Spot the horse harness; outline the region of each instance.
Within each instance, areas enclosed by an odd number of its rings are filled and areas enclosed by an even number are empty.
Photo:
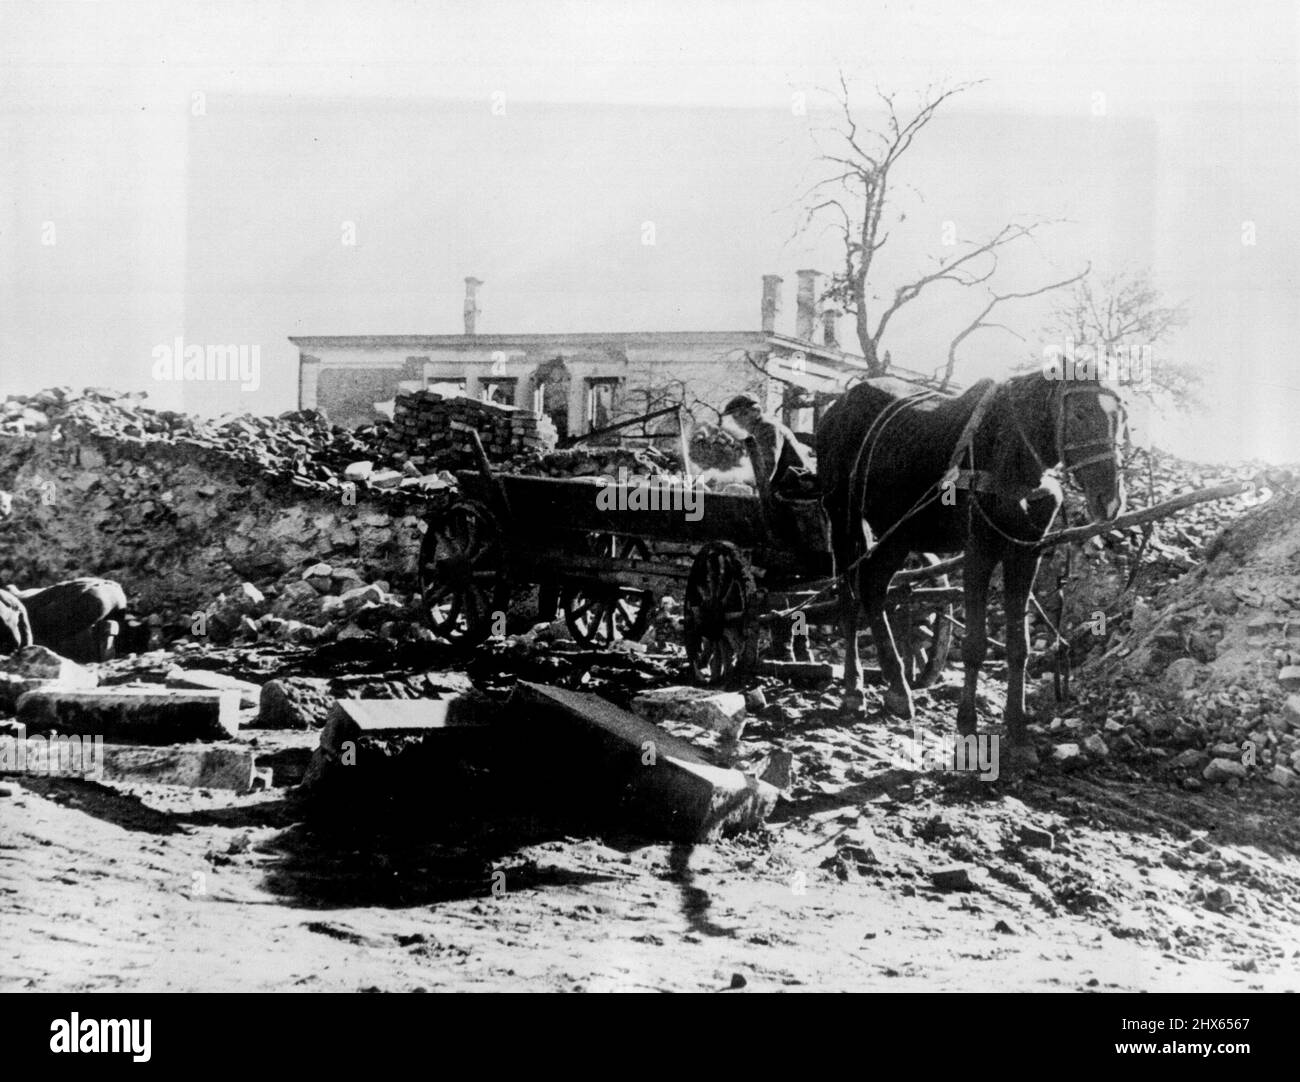
[[[973,458],[974,437],[998,389],[996,381],[989,379],[982,381],[987,384],[954,449],[944,481],[951,481],[954,487],[972,492],[1002,496],[1017,502],[1024,500],[1032,501],[1056,495],[1055,490],[1044,486],[1010,485],[999,482],[991,471],[975,468]],[[1066,412],[1070,395],[1084,393],[1109,396],[1117,403],[1121,426],[1126,413],[1122,399],[1113,388],[1090,382],[1084,385],[1061,384],[1054,430],[1058,459],[1063,464],[1066,477],[1087,466],[1111,459],[1114,455],[1114,435],[1069,443],[1065,442]],[[1048,469],[1012,411],[1010,419],[1043,475]],[[1068,452],[1093,447],[1103,448],[1073,463],[1066,462]],[[961,462],[969,457],[970,468],[962,468]]]

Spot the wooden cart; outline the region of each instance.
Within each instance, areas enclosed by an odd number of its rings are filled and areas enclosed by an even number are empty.
[[[807,624],[836,622],[828,525],[818,499],[785,500],[761,486],[758,496],[723,494],[696,489],[688,496],[664,483],[618,485],[592,478],[556,478],[494,473],[475,436],[479,469],[458,474],[459,494],[449,506],[429,514],[418,562],[424,614],[430,629],[450,642],[474,646],[501,628],[513,588],[538,585],[541,619],[551,619],[558,605],[576,642],[600,648],[620,637],[637,641],[647,630],[662,595],[681,598],[687,654],[695,679],[711,685],[729,682],[756,668],[761,630],[800,611]],[[952,606],[960,594],[945,578],[951,564],[926,555],[896,577],[891,594],[891,623],[913,687],[927,686],[942,672],[952,640]]]

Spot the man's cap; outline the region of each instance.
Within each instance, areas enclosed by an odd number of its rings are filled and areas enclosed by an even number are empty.
[[[729,401],[722,412],[722,416],[726,416],[737,412],[743,409],[750,408],[759,409],[758,402],[752,397],[748,395],[738,395]]]

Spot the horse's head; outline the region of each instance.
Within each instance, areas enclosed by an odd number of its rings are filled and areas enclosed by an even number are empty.
[[[1123,478],[1120,466],[1120,442],[1124,424],[1125,407],[1118,393],[1111,387],[1097,380],[1071,381],[1060,381],[1054,396],[1057,414],[1056,427],[1056,448],[1066,476],[1072,476],[1084,491],[1090,516],[1096,522],[1112,520],[1123,511],[1125,500]]]

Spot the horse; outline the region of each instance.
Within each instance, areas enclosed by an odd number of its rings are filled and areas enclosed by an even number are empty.
[[[1118,447],[1126,413],[1118,392],[1097,380],[1056,380],[1039,370],[997,382],[984,379],[959,396],[941,395],[889,377],[863,380],[835,402],[823,418],[816,435],[821,496],[831,529],[841,628],[845,639],[844,710],[856,714],[862,707],[857,636],[859,604],[865,608],[886,685],[885,708],[906,720],[914,716],[911,694],[884,610],[890,580],[912,552],[963,553],[963,586],[966,626],[962,650],[965,678],[957,716],[957,731],[964,736],[976,732],[975,694],[987,647],[987,600],[992,571],[1002,565],[1009,678],[1004,720],[1010,745],[1025,746],[1024,671],[1028,653],[1027,604],[1040,559],[1035,544],[1043,538],[1061,506],[1063,489],[1049,471],[1060,467],[1082,487],[1094,522],[1113,520],[1125,507]]]

